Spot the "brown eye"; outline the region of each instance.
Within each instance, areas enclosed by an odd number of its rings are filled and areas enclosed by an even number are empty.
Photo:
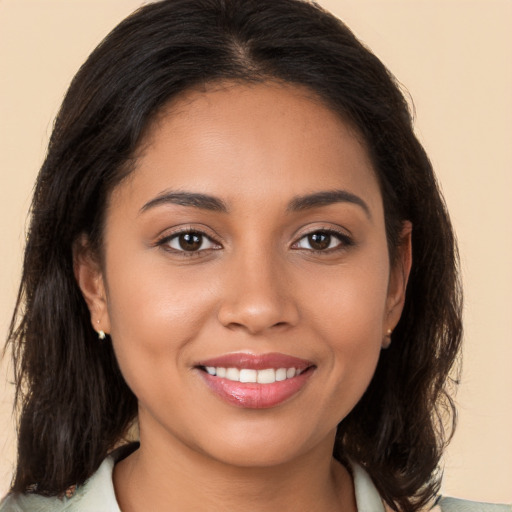
[[[312,234],[308,235],[308,242],[312,249],[317,250],[324,250],[330,247],[331,241],[331,235],[327,233],[322,232],[312,233]]]
[[[184,233],[178,236],[178,241],[180,248],[186,251],[196,251],[201,247],[202,243],[202,235],[195,233]]]
[[[326,251],[332,249],[341,248],[345,246],[351,245],[350,239],[345,235],[340,234],[336,232],[326,231],[316,231],[305,235],[294,244],[294,248],[315,251]]]
[[[189,232],[184,232],[171,236],[165,243],[173,250],[181,252],[195,252],[215,248],[216,244],[204,234],[200,232],[191,231]]]

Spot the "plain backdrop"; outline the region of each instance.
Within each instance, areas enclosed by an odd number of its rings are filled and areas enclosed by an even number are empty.
[[[458,394],[459,428],[445,458],[444,493],[484,501],[512,502],[512,169],[512,1],[506,0],[325,0],[319,2],[339,16],[388,66],[414,99],[417,132],[432,160],[446,198],[459,239],[465,292],[465,339],[463,380]],[[142,0],[0,0],[0,336],[4,340],[18,287],[27,216],[33,182],[42,161],[54,117],[71,77],[96,45],[116,23],[141,4]],[[11,413],[12,391],[9,361],[4,360],[0,377],[0,495],[7,490],[14,462],[15,440]]]

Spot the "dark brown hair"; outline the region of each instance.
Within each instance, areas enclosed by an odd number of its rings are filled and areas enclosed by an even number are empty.
[[[339,426],[333,456],[344,462],[350,460],[363,465],[390,506],[412,512],[432,498],[439,489],[439,460],[447,438],[443,425],[451,427],[455,409],[447,391],[448,376],[458,353],[461,337],[461,298],[458,279],[456,246],[449,218],[426,153],[414,135],[409,108],[396,82],[380,61],[339,20],[312,3],[299,0],[164,0],[141,8],[115,28],[88,58],[73,80],[57,117],[47,153],[35,187],[21,285],[9,336],[13,351],[19,416],[18,463],[11,490],[36,493],[56,496],[72,484],[84,482],[125,434],[137,415],[137,400],[122,378],[110,343],[98,343],[87,308],[73,275],[72,245],[85,234],[95,248],[101,248],[103,219],[110,192],[129,171],[144,130],[166,103],[189,88],[223,80],[257,81],[276,80],[307,87],[356,129],[368,148],[383,196],[389,251],[393,257],[403,220],[412,221],[413,266],[404,309],[390,348],[383,352],[371,384],[358,404]]]

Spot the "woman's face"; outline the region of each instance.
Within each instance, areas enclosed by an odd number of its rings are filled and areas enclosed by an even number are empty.
[[[390,269],[381,194],[366,150],[348,126],[303,88],[275,84],[233,85],[188,92],[157,117],[141,147],[134,172],[113,191],[107,212],[105,231],[105,259],[102,271],[89,263],[79,264],[78,279],[90,306],[93,325],[110,333],[122,373],[138,399],[142,444],[184,448],[220,461],[241,466],[262,466],[289,461],[321,446],[330,454],[337,425],[358,402],[372,378],[387,330],[399,322],[408,267],[408,244],[400,253],[398,265]]]

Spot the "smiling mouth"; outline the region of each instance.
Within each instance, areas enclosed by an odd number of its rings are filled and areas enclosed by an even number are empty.
[[[228,404],[243,408],[256,409],[263,409],[277,406],[298,394],[306,385],[316,368],[312,362],[291,356],[276,353],[259,355],[240,353],[235,353],[204,361],[195,366],[201,376],[203,381],[214,394]]]
[[[234,382],[247,383],[270,384],[277,382],[281,382],[296,377],[311,367],[304,369],[291,367],[289,368],[269,368],[258,370],[249,368],[219,367],[208,366],[206,367],[199,367],[204,371],[206,371],[209,375],[227,379]]]

